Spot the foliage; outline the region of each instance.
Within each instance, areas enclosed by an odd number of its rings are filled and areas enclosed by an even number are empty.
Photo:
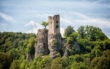
[[[19,66],[18,61],[20,62],[19,60],[24,60],[25,58],[26,52],[27,54],[26,50],[28,47],[29,49],[27,51],[31,53],[32,54],[34,50],[33,51],[34,44],[33,46],[35,39],[34,41],[35,37],[35,34],[29,34],[18,32],[14,33],[16,32],[4,32],[0,33],[0,51],[1,53],[0,58],[3,62],[3,65],[1,61],[0,63],[0,67],[4,69],[9,69],[11,63],[11,68],[15,68],[12,66],[16,66],[12,64],[15,64],[16,62]],[[8,68],[3,68],[4,66]],[[17,60],[17,61],[13,61],[16,60]],[[18,65],[17,67],[19,67]],[[3,54],[4,53],[6,54]]]
[[[35,39],[35,34],[29,34],[18,32],[17,33],[13,32],[2,32],[4,33],[0,33],[0,52],[7,52],[11,50],[12,49],[16,49],[14,48],[19,49],[21,49],[22,45],[23,47],[24,42],[28,40],[29,39],[31,38],[29,37],[34,37]]]
[[[33,54],[34,54],[35,51],[34,46],[35,42],[35,38],[33,37],[31,37],[28,42],[28,44],[26,44],[26,47],[23,47],[26,49],[26,53]]]
[[[80,33],[81,38],[84,38],[85,36],[85,30],[84,26],[80,26],[77,31],[78,31],[79,35]]]
[[[91,62],[90,67],[92,69],[110,69],[110,56],[109,58],[105,57],[98,57],[94,58]]]
[[[9,69],[11,62],[11,58],[9,57],[10,56],[5,53],[0,53],[0,69]]]
[[[69,59],[68,61],[69,61],[69,66],[66,69],[88,69],[89,65],[86,64],[87,57],[86,58],[84,58],[85,56],[76,54],[76,55],[73,56],[69,56],[68,60]],[[86,59],[86,60],[85,60]]]
[[[20,65],[19,67],[20,63],[19,60],[14,60],[11,65],[10,69],[20,69]]]
[[[57,40],[53,39],[52,42],[53,47],[54,46],[58,45]]]
[[[74,30],[72,26],[68,26],[65,30],[64,36],[65,38],[65,47],[66,47],[69,54],[68,58],[63,57],[58,57],[52,60],[49,55],[45,56],[43,56],[39,55],[32,59],[33,60],[29,62],[26,58],[26,54],[30,54],[30,56],[33,56],[35,52],[34,46],[36,37],[35,38],[35,34],[29,34],[18,32],[4,32],[0,33],[0,69],[35,69],[110,69],[110,40],[103,32],[100,28],[92,26],[80,26],[77,31]],[[79,52],[77,52],[77,51],[74,44],[77,43],[76,47],[79,47]],[[58,41],[54,40],[51,42],[55,45],[58,43],[56,42]],[[58,52],[56,56],[59,56],[59,54]],[[46,24],[45,28],[47,26]]]
[[[74,31],[72,26],[68,26],[65,30],[64,35],[64,37],[67,37],[74,32],[76,31]]]
[[[65,57],[60,58],[59,56],[58,58],[56,58],[52,61],[51,68],[52,69],[63,69],[67,67],[68,65],[68,63]]]
[[[102,31],[100,28],[92,26],[88,26],[84,27],[85,26],[80,26],[77,31],[78,31],[79,35],[80,33],[81,38],[85,38],[92,41],[100,40],[104,40],[108,38],[107,37]]]
[[[46,28],[48,24],[47,22],[43,21],[42,20],[42,25]]]

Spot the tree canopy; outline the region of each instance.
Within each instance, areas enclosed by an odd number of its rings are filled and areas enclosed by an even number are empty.
[[[42,25],[46,28],[48,24],[47,22],[43,21],[42,20]]]
[[[65,35],[64,49],[67,48],[67,52],[69,53],[67,58],[63,56],[62,57],[58,57],[52,60],[49,56],[50,55],[43,56],[39,55],[36,57],[31,60],[33,61],[28,61],[27,56],[27,54],[31,56],[32,58],[34,55],[35,51],[34,47],[35,39],[37,39],[35,34],[29,34],[18,32],[0,32],[0,69],[110,69],[110,40],[103,32],[100,28],[92,26],[81,26],[75,31],[72,26],[68,26],[65,30],[64,37]],[[54,44],[56,44],[55,42],[54,40]]]
[[[67,26],[66,30],[65,28],[64,36],[67,37],[74,32],[75,32],[72,26]]]

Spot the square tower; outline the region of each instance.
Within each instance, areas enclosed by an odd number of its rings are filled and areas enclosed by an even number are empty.
[[[55,34],[60,33],[60,16],[58,15],[54,15],[53,17],[51,16],[48,17],[48,21],[49,29],[49,34]]]

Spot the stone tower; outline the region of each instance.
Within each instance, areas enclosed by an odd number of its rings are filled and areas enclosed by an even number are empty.
[[[53,16],[49,16],[48,19],[48,23],[49,29],[48,30],[46,29],[39,29],[37,35],[37,37],[35,45],[35,58],[38,54],[42,54],[40,55],[44,56],[48,54],[50,54],[50,57],[53,59],[57,57],[59,57],[63,56],[63,43],[64,45],[61,34],[60,33],[60,16],[59,15],[55,15]]]
[[[47,34],[55,34],[60,33],[60,16],[58,15],[54,15],[53,17],[51,16],[48,17],[48,21],[49,29],[49,33]]]
[[[58,15],[54,15],[53,17],[51,16],[48,17],[48,23],[49,27],[48,34],[48,48],[50,52],[50,57],[53,59],[57,57],[62,56],[63,52],[62,54],[63,50],[63,48],[62,37],[60,33],[60,16]]]

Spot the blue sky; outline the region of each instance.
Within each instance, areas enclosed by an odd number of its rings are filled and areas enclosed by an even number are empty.
[[[64,33],[64,29],[69,25],[73,26],[76,31],[78,27],[83,26],[90,25],[95,26],[101,28],[104,33],[110,38],[110,0],[0,0],[0,31],[2,32],[6,31],[13,32],[20,32],[33,33],[37,33],[37,30],[40,28],[44,28],[41,26],[41,22],[44,21],[48,21],[48,16],[52,16],[56,14],[58,14],[60,15],[61,31],[62,35]]]

